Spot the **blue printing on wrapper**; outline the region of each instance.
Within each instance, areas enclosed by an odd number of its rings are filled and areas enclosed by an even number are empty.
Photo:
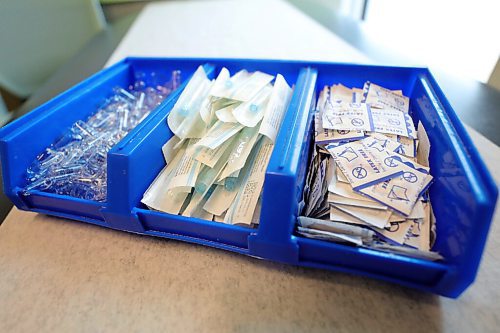
[[[368,114],[370,126],[370,131],[374,131],[374,123],[372,114],[370,105],[367,104],[366,106]]]
[[[353,187],[354,190],[364,189],[365,188],[384,181],[389,179],[397,177],[403,174],[405,172],[401,171],[399,171],[392,174],[385,176],[364,184]]]
[[[414,135],[413,135],[415,131],[413,122],[409,114],[407,113],[404,114],[406,128],[408,135],[411,139],[416,139]]]
[[[390,155],[392,158],[404,164],[409,167],[410,167],[415,170],[419,171],[426,174],[429,174],[429,171],[423,168],[419,168],[414,165],[411,161],[403,161],[403,160],[400,156],[394,155]]]

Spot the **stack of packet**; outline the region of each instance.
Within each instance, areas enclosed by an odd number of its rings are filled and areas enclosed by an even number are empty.
[[[186,86],[167,118],[168,126],[174,135],[166,142],[162,149],[166,165],[144,194],[142,202],[151,209],[173,214],[238,225],[254,227],[259,223],[260,209],[260,198],[266,170],[283,117],[291,98],[292,90],[280,73],[276,77],[258,71],[250,73],[243,69],[232,76],[226,68],[222,69],[216,79],[210,80],[202,67],[199,67]]]
[[[430,250],[435,238],[434,218],[427,190],[432,182],[428,160],[430,144],[423,126],[420,122],[417,130],[409,113],[409,97],[403,96],[402,91],[392,91],[367,81],[362,89],[350,89],[340,84],[324,88],[319,95],[314,121],[315,125],[315,145],[304,188],[301,215],[298,219],[297,233],[306,237],[351,244],[431,260],[441,260],[442,256]]]

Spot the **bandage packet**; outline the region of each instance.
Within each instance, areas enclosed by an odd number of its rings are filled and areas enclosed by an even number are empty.
[[[366,93],[364,102],[371,105],[374,108],[385,108],[397,110],[405,113],[409,113],[409,98],[405,96],[404,97],[400,91],[392,91],[390,90],[370,82],[369,82],[364,85],[367,86]]]
[[[330,103],[326,102],[322,115],[322,126],[326,129],[341,130],[364,131],[373,131],[374,127],[370,108],[368,104],[364,103]]]
[[[412,118],[406,113],[401,112],[397,110],[389,109],[378,109],[374,108],[371,110],[371,114],[373,121],[373,131],[379,133],[385,133],[404,137],[415,138],[416,134],[415,127]]]
[[[323,128],[322,123],[321,116],[319,112],[314,114],[315,132],[315,142],[318,144],[328,144],[336,142],[343,142],[356,140],[364,138],[365,135],[363,131],[341,130],[337,130],[327,129]]]
[[[412,158],[416,157],[419,141],[420,140],[410,138],[402,136],[397,136],[397,140],[401,145],[399,149],[399,153],[408,157],[412,157]]]
[[[394,157],[388,155],[373,148],[367,147],[358,142],[352,142],[336,147],[327,146],[326,148],[330,153],[340,169],[351,185],[355,189],[366,187],[374,184],[397,176],[403,173],[403,172],[394,161]]]
[[[401,175],[359,190],[358,191],[390,207],[401,214],[408,216],[412,211],[414,206],[418,199],[427,188],[432,180],[432,176],[417,169],[412,168],[401,162],[400,167],[404,170]]]
[[[346,87],[341,84],[337,84],[339,85],[334,85],[330,87],[330,92],[329,97],[328,97],[331,103],[350,103],[355,102],[353,94],[354,94],[352,90]]]
[[[297,222],[297,235],[321,241],[331,241],[353,246],[360,246],[391,253],[429,260],[439,260],[444,259],[437,253],[432,251],[431,247],[436,237],[435,219],[431,218],[428,190],[432,183],[429,161],[430,144],[422,124],[418,124],[417,131],[410,115],[409,100],[400,90],[392,91],[367,81],[363,88],[349,88],[340,84],[325,88],[321,91],[314,116],[314,134],[315,144],[305,182],[302,201],[299,205],[301,214]],[[353,119],[355,114],[372,124],[358,131],[362,135],[336,140],[335,133]],[[352,109],[353,103],[348,102],[349,96],[366,107],[367,113]],[[371,237],[362,237],[358,234],[352,234],[353,230],[372,231]]]
[[[402,145],[401,143],[383,134],[382,134],[375,132],[369,132],[366,134],[370,137],[364,140],[366,143],[368,147],[380,146],[381,147],[390,152],[397,153],[401,152]]]

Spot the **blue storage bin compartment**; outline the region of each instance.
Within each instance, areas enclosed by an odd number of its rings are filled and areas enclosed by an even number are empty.
[[[299,250],[298,264],[321,268],[329,268],[374,277],[451,297],[457,297],[475,278],[494,210],[498,194],[498,190],[467,133],[429,71],[423,68],[404,68],[335,64],[311,64],[317,71],[316,94],[326,85],[341,83],[349,87],[362,87],[364,82],[370,81],[391,89],[403,89],[403,94],[410,97],[410,112],[416,125],[420,119],[426,130],[431,144],[429,163],[435,180],[430,189],[431,201],[436,219],[437,239],[433,249],[438,251],[445,257],[444,261],[434,262],[366,249],[353,247],[295,236],[290,240],[297,243]],[[305,168],[312,146],[305,141],[301,153],[301,168]],[[304,135],[313,136],[313,128],[309,125]],[[303,170],[295,170],[295,174],[303,174]],[[303,137],[302,131],[295,134]]]
[[[262,257],[267,257],[249,249],[249,237],[256,234],[257,230],[231,225],[207,221],[148,210],[140,201],[147,188],[166,164],[160,148],[173,134],[168,127],[166,118],[180,95],[177,95],[168,102],[161,109],[141,131],[140,138],[121,151],[124,163],[122,171],[127,173],[131,185],[123,192],[128,194],[128,200],[122,200],[120,209],[109,209],[124,212],[124,216],[115,216],[117,223],[123,223],[119,228],[159,236],[188,241]],[[309,87],[309,71],[303,68],[303,63],[289,63],[274,61],[236,60],[216,60],[212,59],[208,62],[215,67],[214,73],[218,73],[223,66],[233,74],[242,69],[253,71],[257,70],[274,75],[281,73],[290,85],[296,85],[284,123],[294,123],[297,115],[306,113],[302,103],[305,96],[301,89]],[[295,126],[282,126],[277,139],[276,147],[285,145]],[[274,224],[272,215],[270,218],[261,218],[259,229],[266,224]],[[272,184],[266,180],[264,187],[264,196],[268,193],[273,193]],[[281,157],[276,148],[271,157],[271,161]],[[200,63],[200,60],[194,60],[184,59],[182,63],[191,62]],[[273,202],[263,203],[263,211],[267,205],[274,206]],[[120,171],[109,175],[119,178]],[[270,177],[271,169],[268,168],[266,179]],[[282,210],[282,215],[289,216],[286,212]]]
[[[181,69],[184,83],[174,92],[164,100],[163,105],[179,93],[199,64],[186,64],[181,68],[173,67],[170,61],[160,60],[146,60],[136,59],[123,61],[96,74],[0,130],[0,153],[2,164],[4,191],[17,207],[21,209],[40,212],[102,225],[108,225],[103,215],[103,211],[107,208],[109,201],[116,199],[109,197],[119,189],[121,182],[112,183],[108,182],[108,202],[97,202],[50,193],[38,191],[34,191],[26,196],[20,193],[22,189],[26,184],[26,170],[36,157],[54,142],[77,120],[84,120],[94,113],[104,100],[112,95],[113,88],[117,86],[125,88],[134,83],[136,77],[144,73],[148,74],[154,72],[157,82],[165,82],[169,80],[173,70]],[[134,140],[140,130],[160,108],[155,110],[139,125],[134,129],[114,148],[108,152],[108,168],[113,168],[119,158],[119,151],[126,143]],[[212,67],[205,65],[207,72],[212,72]],[[152,80],[152,76],[148,75],[143,79]]]
[[[4,191],[19,208],[92,223],[121,230],[191,242],[285,263],[340,271],[368,276],[456,298],[475,278],[497,198],[497,188],[462,125],[428,70],[423,68],[403,68],[346,64],[259,60],[221,59],[162,59],[128,58],[90,78],[25,116],[0,130],[0,154],[4,179]],[[295,85],[291,102],[285,116],[266,172],[260,221],[257,230],[148,210],[140,201],[146,189],[165,165],[161,147],[173,134],[168,128],[166,120],[186,82],[108,153],[108,201],[100,203],[39,192],[24,198],[19,192],[24,185],[24,175],[29,164],[76,120],[85,119],[116,85],[129,85],[138,71],[170,72],[179,68],[184,82],[201,63],[212,79],[225,66],[232,74],[241,69],[258,70],[274,75],[280,72],[290,85]],[[411,98],[411,113],[416,123],[420,120],[426,128],[431,144],[431,172],[435,178],[430,194],[437,222],[437,241],[434,247],[445,257],[445,261],[433,262],[301,237],[294,234],[295,225],[313,142],[312,117],[318,93],[324,86],[336,83],[359,87],[368,80],[391,89],[400,89]]]

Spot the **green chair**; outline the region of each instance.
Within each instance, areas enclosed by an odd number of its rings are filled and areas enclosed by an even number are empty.
[[[78,52],[78,50],[98,32],[104,28],[106,23],[100,6],[97,0],[0,0],[0,86],[19,97],[27,97],[34,91],[61,65]]]

